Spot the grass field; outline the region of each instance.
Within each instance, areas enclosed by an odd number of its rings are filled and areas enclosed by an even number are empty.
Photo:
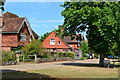
[[[89,67],[84,67],[70,66],[62,66],[60,67],[53,68],[47,69],[45,69],[33,71],[28,71],[32,73],[36,73],[40,74],[38,73],[49,75],[53,77],[62,78],[118,78],[118,69],[117,68],[115,69],[102,68],[92,67],[87,68]]]
[[[92,67],[88,67],[72,66],[61,66],[57,67],[49,68],[47,69],[35,70],[24,72],[19,72],[9,73],[3,74],[4,79],[5,77],[12,78],[41,78],[39,77],[44,78],[118,78],[118,68],[108,68]]]

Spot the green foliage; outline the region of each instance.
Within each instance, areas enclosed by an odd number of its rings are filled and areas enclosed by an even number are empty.
[[[58,58],[63,57],[69,57],[74,58],[74,53],[72,52],[45,52],[36,56],[39,58],[47,58],[60,57]]]
[[[23,46],[20,46],[18,47],[13,49],[12,51],[18,51],[23,48],[21,47]]]
[[[81,47],[82,53],[82,57],[86,57],[86,53],[88,50],[88,43],[87,45],[86,41],[81,41]]]
[[[9,61],[15,61],[16,59],[16,54],[12,51],[6,51],[2,52],[2,61],[6,61],[4,62]]]
[[[98,59],[99,58],[99,54],[97,53],[95,53],[94,56],[94,58]]]
[[[58,57],[69,57],[74,58],[74,53],[72,52],[59,52],[57,53]]]
[[[44,49],[42,47],[42,43],[38,40],[34,40],[24,46],[22,49],[24,54],[28,55],[37,54],[44,52]]]
[[[69,57],[74,58],[74,53],[72,52],[67,52],[68,56]]]
[[[46,33],[42,36],[40,37],[40,41],[44,41],[46,39],[50,33],[48,32]]]
[[[61,14],[65,17],[63,26],[65,27],[64,34],[64,36],[71,35],[76,35],[74,34],[79,33],[85,31],[87,28],[87,32],[88,46],[97,53],[101,54],[105,54],[109,52],[113,46],[116,41],[117,46],[118,45],[116,49],[120,49],[120,16],[119,17],[120,13],[120,2],[64,2],[63,6],[62,4],[61,6],[66,9],[64,9]],[[101,58],[103,59],[105,58]],[[104,60],[100,60],[102,61]]]
[[[81,58],[79,59],[81,60],[85,60],[87,58],[83,57]]]

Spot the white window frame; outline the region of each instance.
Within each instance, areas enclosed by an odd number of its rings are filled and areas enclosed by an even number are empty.
[[[26,41],[26,34],[25,33],[21,33],[20,36],[20,41]]]
[[[50,45],[55,45],[55,39],[50,39]]]
[[[71,47],[72,47],[72,45],[68,45]]]
[[[58,41],[58,45],[61,45],[61,43],[62,42]]]

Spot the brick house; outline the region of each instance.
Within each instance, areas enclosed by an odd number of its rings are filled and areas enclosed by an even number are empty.
[[[43,43],[43,47],[47,49],[47,51],[75,51],[73,52],[78,51],[79,51],[80,45],[79,44],[80,42],[75,39],[73,41],[70,36],[65,37],[63,38],[60,36],[56,36],[56,34],[53,30],[49,35],[43,42],[42,45]],[[82,35],[82,40],[84,40],[84,38],[82,34],[81,37]]]
[[[14,48],[21,46],[23,46],[27,43],[28,43],[33,39],[38,39],[39,36],[32,30],[29,23],[25,17],[20,17],[12,13],[8,12],[7,12],[3,14],[3,21],[2,36],[2,50],[5,51],[9,51]]]

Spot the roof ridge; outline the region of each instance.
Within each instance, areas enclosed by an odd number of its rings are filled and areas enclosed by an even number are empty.
[[[7,12],[3,14],[4,19],[5,18],[8,18],[19,17],[19,16],[13,13],[7,11]]]

